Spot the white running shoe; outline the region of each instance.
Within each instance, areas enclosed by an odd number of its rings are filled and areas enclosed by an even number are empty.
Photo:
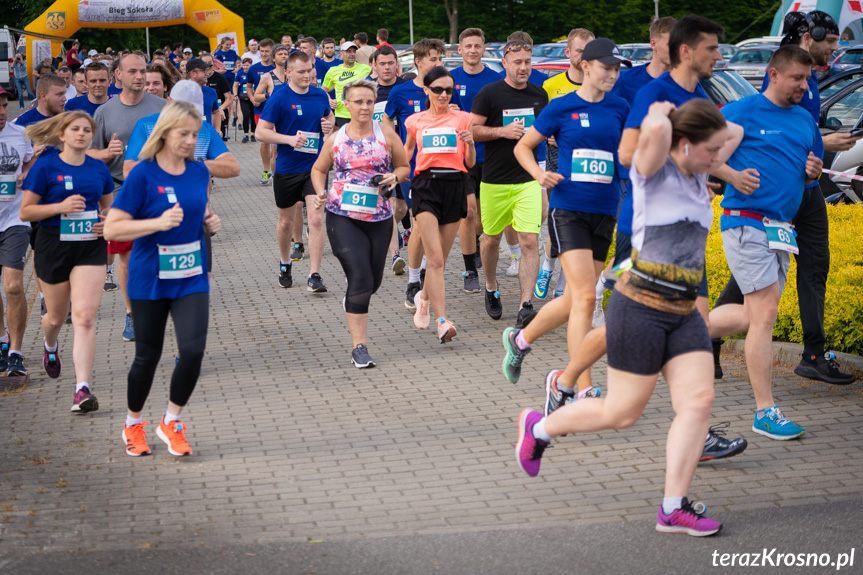
[[[605,323],[605,317],[602,305],[604,300],[601,298],[596,299],[595,307],[592,320],[592,327],[597,328]]]
[[[519,270],[519,266],[520,258],[510,256],[511,260],[511,264],[509,266],[506,271],[506,275],[510,277],[514,277],[518,276]]]

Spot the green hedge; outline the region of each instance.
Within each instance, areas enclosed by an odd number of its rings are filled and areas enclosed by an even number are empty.
[[[825,329],[827,340],[827,349],[848,353],[863,355],[863,205],[827,206],[830,230],[831,263],[827,286],[825,309]],[[708,240],[706,256],[711,309],[730,277],[723,249],[719,223],[721,197],[717,197],[713,203],[715,218]],[[802,330],[799,313],[796,284],[796,260],[792,257],[788,280],[780,304],[778,317],[773,335],[775,340],[802,343]],[[614,258],[614,242],[608,260]]]

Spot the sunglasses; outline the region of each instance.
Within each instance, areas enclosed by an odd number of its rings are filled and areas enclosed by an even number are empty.
[[[431,87],[430,85],[429,90],[438,96],[444,92],[449,95],[453,94],[454,88],[452,87],[445,87],[447,88],[437,86]]]
[[[527,43],[513,43],[505,49],[504,55],[511,52],[517,52],[523,49],[528,52],[532,52],[532,45]]]

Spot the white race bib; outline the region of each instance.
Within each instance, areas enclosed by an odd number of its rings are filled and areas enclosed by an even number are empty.
[[[800,253],[796,240],[793,225],[789,222],[776,221],[765,218],[762,221],[768,237],[768,245],[769,249],[774,250],[786,251],[796,255]]]
[[[571,164],[571,181],[576,182],[585,182],[607,184],[612,183],[615,168],[613,154],[605,151],[588,149],[573,149]]]
[[[373,113],[373,120],[377,122],[381,122],[383,118],[384,112],[385,114],[386,101],[375,103]]]
[[[441,128],[430,128],[422,131],[422,150],[424,154],[457,153],[457,136],[455,128],[445,127]]]
[[[317,154],[320,149],[320,132],[310,132],[298,131],[297,134],[306,137],[306,141],[303,146],[299,148],[295,148],[296,151],[304,153]]]
[[[157,246],[158,251],[159,279],[180,279],[203,274],[200,240],[186,244],[178,245]]]
[[[534,112],[533,108],[525,108],[523,109],[513,109],[503,110],[503,126],[506,126],[516,121],[523,122],[525,129],[526,129],[532,126],[534,122]]]
[[[377,188],[355,184],[346,183],[343,187],[343,191],[341,201],[341,207],[346,211],[351,212],[371,214],[375,213],[379,196]]]
[[[0,174],[0,202],[7,201],[11,201],[15,199],[17,184],[17,179],[15,174]]]
[[[93,230],[93,226],[99,222],[98,214],[98,210],[90,210],[90,211],[61,214],[60,237],[60,241],[88,241],[95,240],[99,237]]]

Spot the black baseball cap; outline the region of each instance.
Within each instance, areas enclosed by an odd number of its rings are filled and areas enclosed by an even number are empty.
[[[614,42],[607,38],[600,37],[593,40],[585,46],[581,60],[586,61],[597,60],[606,65],[612,65],[622,63],[629,63],[629,60],[622,55]]]
[[[193,70],[198,69],[206,71],[209,68],[213,66],[198,58],[193,58],[188,61],[186,67],[187,74]]]

